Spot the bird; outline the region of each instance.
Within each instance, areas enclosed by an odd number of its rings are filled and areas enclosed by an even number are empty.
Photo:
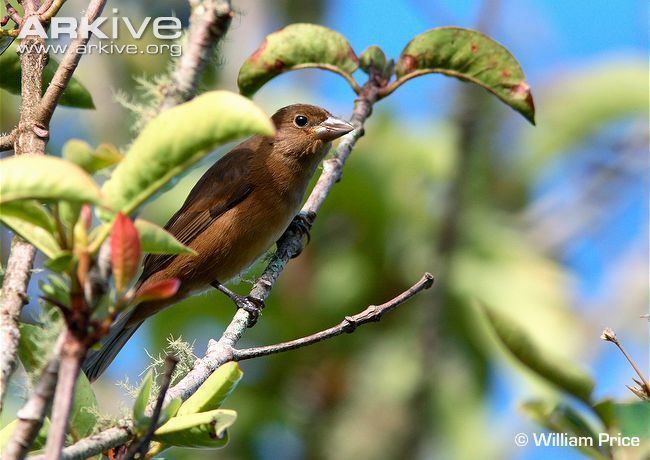
[[[189,296],[213,287],[230,297],[238,307],[251,312],[254,319],[263,305],[251,298],[240,296],[228,289],[224,284],[244,273],[279,240],[299,212],[309,183],[319,165],[329,151],[332,141],[352,131],[355,127],[350,123],[317,106],[306,104],[294,104],[279,109],[271,118],[275,128],[274,136],[254,135],[236,146],[212,165],[197,182],[181,207],[163,227],[178,240],[195,251],[196,255],[186,254],[177,255],[149,254],[144,259],[142,272],[134,288],[136,292],[162,280],[175,279],[180,281],[179,289],[173,297],[159,301],[143,302],[120,315],[100,344],[99,349],[91,351],[82,367],[89,380],[95,381],[110,364],[132,335],[147,318]]]

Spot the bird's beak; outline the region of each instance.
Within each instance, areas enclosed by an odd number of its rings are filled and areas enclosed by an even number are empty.
[[[340,137],[354,130],[354,126],[347,121],[331,116],[328,117],[328,118],[315,127],[315,131],[318,138],[325,141],[331,141]]]

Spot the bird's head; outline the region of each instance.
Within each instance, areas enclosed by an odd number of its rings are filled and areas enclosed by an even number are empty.
[[[288,153],[301,156],[319,151],[326,144],[352,131],[354,127],[349,122],[333,116],[326,110],[316,106],[305,104],[294,104],[280,109],[271,117],[276,129],[274,144],[281,146]]]

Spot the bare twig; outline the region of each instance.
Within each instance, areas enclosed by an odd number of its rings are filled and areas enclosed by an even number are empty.
[[[38,381],[27,402],[17,413],[17,424],[11,437],[3,452],[2,460],[15,460],[24,458],[42,426],[44,418],[53,396],[58,376],[62,338],[61,336],[54,348],[54,353],[44,368]]]
[[[6,135],[0,136],[0,151],[6,151],[14,149],[14,143],[16,139],[16,131],[14,128],[14,130],[7,134]]]
[[[15,24],[19,25],[18,26],[22,25],[23,19],[18,12],[9,2],[10,1],[5,0],[4,5],[5,3],[5,8],[7,12],[7,16],[13,20]]]
[[[336,326],[302,338],[269,346],[255,347],[237,350],[233,350],[233,360],[240,361],[270,355],[300,348],[325,340],[335,337],[344,333],[351,333],[359,326],[371,322],[375,322],[381,319],[382,315],[396,308],[420,292],[429,288],[433,285],[434,277],[429,273],[425,273],[421,279],[407,290],[389,301],[378,306],[372,305],[368,307],[363,311],[353,316],[348,316]]]
[[[650,399],[650,383],[632,358],[623,347],[613,330],[609,328],[605,328],[601,336],[601,339],[615,344],[623,354],[639,377],[640,381],[633,379],[639,386],[639,390],[638,388],[627,386],[636,396],[644,395],[644,399]]]
[[[14,236],[12,242],[0,298],[0,413],[9,379],[15,368],[20,332],[18,328],[18,317],[27,299],[27,289],[31,275],[31,269],[36,252],[35,248],[18,236]],[[14,132],[12,142],[16,155],[27,154],[44,154],[46,139],[39,136],[35,116],[36,108],[40,101],[43,70],[46,64],[47,56],[38,47],[44,45],[44,40],[36,36],[28,36],[22,42],[24,51],[20,54],[21,72],[21,96],[20,119],[18,127]],[[25,2],[25,15],[34,13],[32,2]]]
[[[164,96],[160,106],[161,111],[188,100],[195,94],[202,71],[216,44],[226,33],[233,15],[229,0],[205,0],[194,6],[190,19],[190,25],[183,52],[177,63],[171,79],[171,83],[162,88]]]
[[[79,33],[70,45],[59,65],[39,105],[38,110],[37,119],[43,125],[47,127],[60,98],[67,86],[83,54],[78,51],[87,44],[91,35]],[[85,12],[85,17],[90,24],[100,15],[107,0],[91,0]],[[55,8],[54,3],[51,8]]]
[[[39,18],[41,22],[46,22],[50,20],[59,10],[65,2],[65,0],[49,0],[44,2],[38,10]]]
[[[160,417],[166,394],[169,388],[172,378],[173,373],[178,362],[177,358],[168,354],[165,359],[165,366],[161,385],[147,431],[140,441],[133,443],[125,455],[124,460],[135,459],[137,454],[139,459],[143,459],[148,451],[150,443],[159,424]]]
[[[45,448],[45,454],[48,460],[55,460],[60,458],[66,435],[70,412],[74,397],[74,389],[80,371],[80,367],[88,348],[70,329],[66,327],[61,352],[58,379],[56,385],[51,421]]]

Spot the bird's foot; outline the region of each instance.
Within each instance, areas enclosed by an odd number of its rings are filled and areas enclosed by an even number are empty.
[[[234,292],[219,282],[217,281],[210,284],[231,299],[238,309],[242,309],[250,314],[247,326],[250,327],[254,326],[261,315],[261,311],[265,306],[264,301],[250,296],[242,296]]]
[[[308,212],[302,212],[295,216],[287,230],[277,242],[278,247],[280,247],[284,239],[293,233],[297,233],[300,237],[307,236],[307,245],[311,239],[310,231],[314,221],[316,214],[310,211]],[[301,244],[299,248],[290,258],[295,258],[299,256],[303,250],[304,246]]]

